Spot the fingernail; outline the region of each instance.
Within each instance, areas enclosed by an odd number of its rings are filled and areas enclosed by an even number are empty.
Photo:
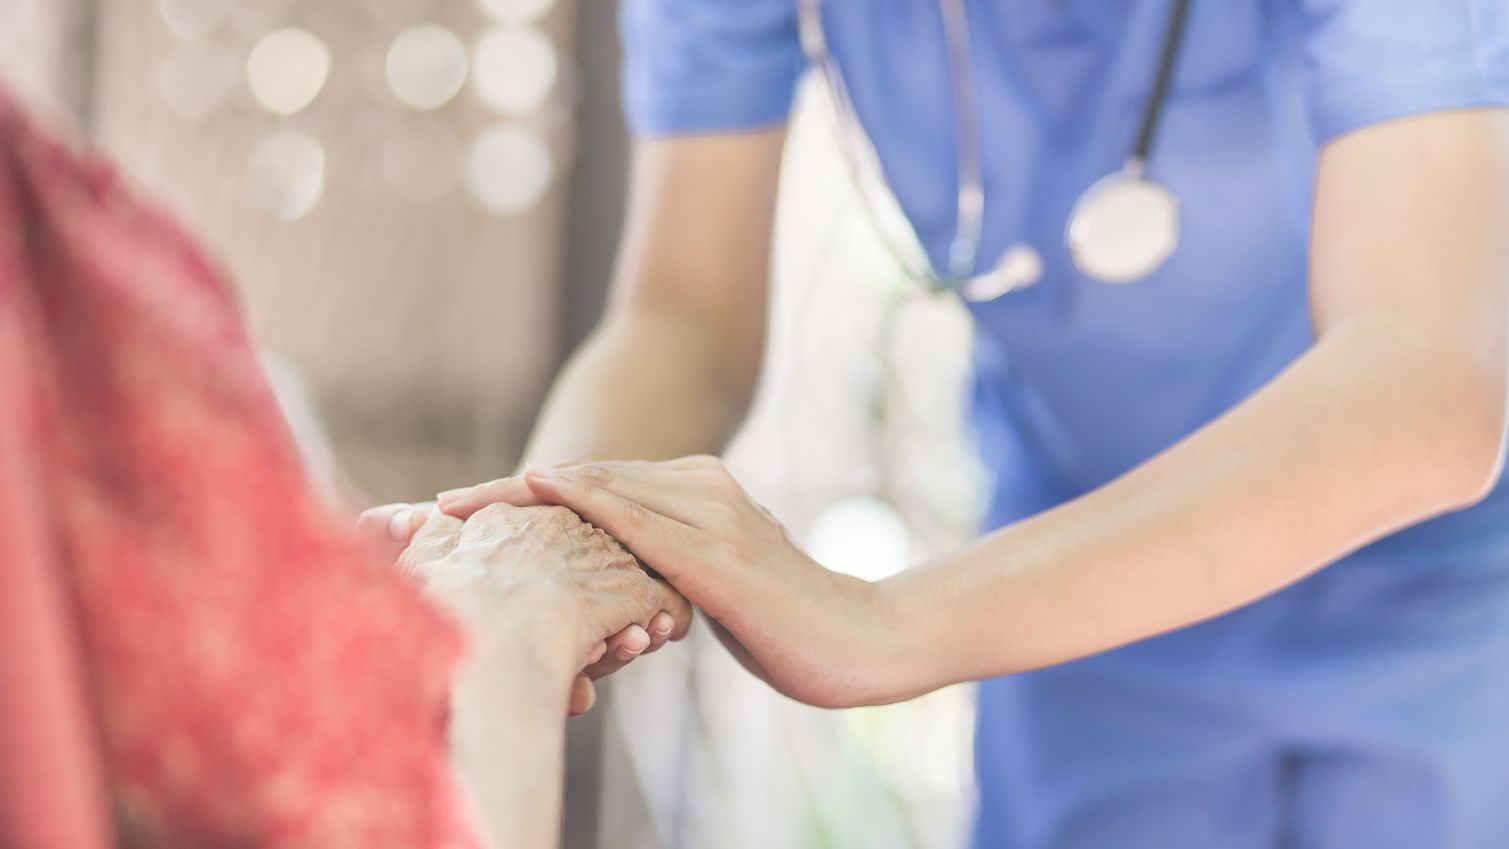
[[[390,536],[397,541],[408,541],[412,535],[410,530],[411,520],[413,512],[413,508],[405,508],[397,511],[390,518],[388,525]]]
[[[619,661],[626,662],[633,660],[640,652],[631,650],[627,648],[621,648],[615,653]]]
[[[438,493],[437,500],[442,506],[460,500],[474,491],[475,487],[462,487]]]

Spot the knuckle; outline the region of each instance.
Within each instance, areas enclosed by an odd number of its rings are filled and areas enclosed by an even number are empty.
[[[576,466],[573,470],[574,475],[580,480],[586,483],[598,486],[606,485],[612,481],[614,476],[611,470],[606,466],[595,463],[589,463]]]
[[[509,478],[497,478],[477,485],[475,489],[490,498],[500,491],[506,489],[509,483]]]
[[[473,521],[489,522],[503,519],[507,517],[517,509],[502,502],[492,502],[479,509],[471,517]]]
[[[635,529],[643,528],[649,522],[650,514],[646,508],[636,502],[630,501],[624,501],[622,510],[623,520],[628,527]]]
[[[424,564],[414,553],[414,549],[411,547],[401,553],[396,561],[397,568],[401,573],[413,576],[421,575]]]
[[[564,527],[568,527],[583,524],[577,514],[569,508],[562,506],[552,505],[530,508],[526,508],[532,511],[540,518],[548,522]]]

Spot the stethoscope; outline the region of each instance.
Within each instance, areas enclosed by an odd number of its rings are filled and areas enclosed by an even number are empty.
[[[1189,0],[1172,0],[1156,76],[1133,146],[1120,169],[1093,183],[1073,206],[1064,235],[1073,266],[1087,278],[1108,284],[1125,284],[1141,280],[1156,271],[1177,250],[1180,228],[1179,198],[1146,172],[1184,32]],[[983,163],[978,143],[968,25],[963,0],[939,0],[955,106],[958,186],[956,228],[948,250],[948,272],[939,275],[928,258],[921,269],[908,268],[909,273],[937,291],[952,291],[971,301],[989,300],[1028,282],[1041,269],[1022,271],[1023,256],[1010,250],[994,268],[981,274],[977,269],[984,210]],[[810,63],[823,74],[840,118],[843,153],[863,199],[864,171],[879,175],[878,157],[868,145],[842,75],[826,45],[819,0],[798,0],[801,41]],[[866,209],[873,223],[879,216],[867,201]],[[861,151],[867,152],[868,169],[860,165]]]

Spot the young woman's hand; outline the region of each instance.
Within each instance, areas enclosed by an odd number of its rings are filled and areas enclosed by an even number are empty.
[[[621,542],[705,612],[724,643],[747,668],[790,697],[815,705],[832,707],[892,700],[912,695],[898,673],[905,648],[874,585],[826,570],[798,549],[784,529],[765,509],[753,502],[716,457],[694,457],[662,463],[622,462],[572,463],[441,495],[440,508],[460,517],[495,501],[565,505]]]

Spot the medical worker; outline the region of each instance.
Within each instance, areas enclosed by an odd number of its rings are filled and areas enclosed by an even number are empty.
[[[535,462],[596,459],[443,495],[442,508],[463,515],[492,497],[564,503],[615,535],[703,609],[744,664],[793,698],[830,706],[895,701],[957,681],[980,680],[976,758],[979,799],[972,840],[977,849],[1502,849],[1509,846],[1509,489],[1498,482],[1505,438],[1509,308],[1509,2],[1481,0],[624,0],[625,110],[637,140],[622,257],[608,315],[559,379],[528,454]],[[822,570],[709,458],[643,462],[719,451],[743,419],[757,384],[765,336],[773,207],[794,86],[811,66],[826,77],[860,143],[850,153],[862,170],[869,146],[928,258],[918,283],[969,303],[977,329],[972,423],[995,485],[983,538],[893,578],[870,584]]]

